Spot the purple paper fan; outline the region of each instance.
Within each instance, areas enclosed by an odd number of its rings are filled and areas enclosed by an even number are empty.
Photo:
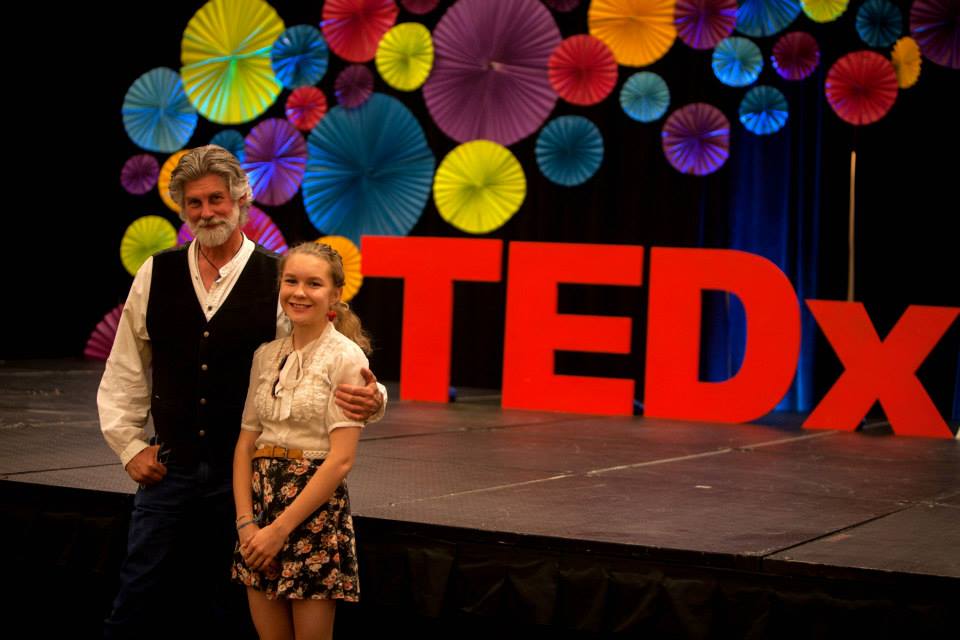
[[[89,359],[106,361],[112,349],[124,305],[121,303],[106,314],[103,318],[95,327],[91,333],[84,349],[84,356]]]
[[[911,34],[918,44],[923,55],[937,64],[954,69],[960,69],[960,3],[956,0],[916,0],[910,8],[910,28]]]
[[[346,67],[338,75],[335,82],[335,93],[338,103],[347,108],[356,108],[363,104],[372,94],[374,83],[373,75],[369,68],[361,64],[354,64]]]
[[[779,38],[773,48],[771,59],[775,69],[780,76],[788,80],[803,80],[812,74],[819,62],[820,54],[818,45],[813,36],[805,32],[790,32]]]
[[[428,13],[437,7],[438,0],[400,0],[401,5],[408,11],[414,14],[422,15]]]
[[[288,248],[283,234],[268,215],[255,206],[251,206],[248,213],[248,219],[242,229],[245,236],[264,247],[278,253],[285,253]],[[177,237],[178,245],[183,245],[193,240],[194,236],[188,225],[184,223],[180,227]]]
[[[280,205],[290,200],[297,191],[302,181],[306,165],[307,151],[305,141],[296,128],[285,119],[271,118],[263,121],[251,130],[245,140],[243,167],[249,177],[255,200],[266,205]]]
[[[675,7],[674,20],[679,38],[689,46],[695,49],[707,49],[715,47],[718,43],[732,34],[736,24],[737,12],[737,0],[678,0]]]
[[[561,34],[549,10],[538,0],[460,0],[444,14],[434,31],[435,55],[434,68],[423,89],[426,104],[432,118],[446,135],[459,142],[484,138],[508,146],[534,133],[544,123],[558,99],[548,80],[547,68],[550,55],[561,42]]]
[[[714,172],[724,164],[729,154],[729,143],[730,123],[721,111],[714,106],[704,103],[693,103],[675,111],[666,120],[661,134],[664,153],[671,165],[682,173],[702,176]]]
[[[121,171],[121,184],[130,194],[141,195],[148,192],[156,186],[159,174],[159,164],[153,156],[148,154],[139,154],[129,158],[125,163]]]

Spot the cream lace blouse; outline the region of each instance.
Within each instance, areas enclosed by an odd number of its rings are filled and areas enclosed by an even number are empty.
[[[341,383],[365,385],[360,370],[369,364],[360,347],[329,324],[322,335],[299,350],[293,350],[290,337],[275,340],[261,345],[254,354],[241,429],[262,432],[256,442],[257,447],[269,445],[303,449],[314,457],[322,457],[330,450],[329,433],[340,426],[362,427],[364,423],[348,419],[334,401],[334,389]]]

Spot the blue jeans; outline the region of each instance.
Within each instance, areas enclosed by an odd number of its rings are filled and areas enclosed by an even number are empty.
[[[166,475],[159,483],[139,490],[136,495],[128,535],[127,554],[120,570],[120,588],[104,628],[104,638],[195,637],[247,637],[252,630],[243,589],[230,581],[230,566],[236,537],[230,468],[216,468],[202,462],[188,467],[169,461]]]

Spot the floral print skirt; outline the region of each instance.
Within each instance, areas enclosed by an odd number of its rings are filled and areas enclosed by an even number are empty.
[[[231,573],[234,580],[264,593],[270,599],[337,599],[354,602],[359,600],[358,569],[353,526],[346,484],[342,481],[328,502],[322,505],[292,532],[271,567],[262,572],[246,567],[237,544]],[[268,525],[286,509],[300,493],[323,461],[306,459],[294,460],[271,458],[253,459],[252,480],[253,511],[260,519],[260,527]]]

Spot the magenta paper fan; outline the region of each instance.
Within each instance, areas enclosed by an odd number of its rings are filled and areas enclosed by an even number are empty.
[[[423,89],[426,104],[432,118],[444,133],[459,143],[484,138],[508,146],[534,133],[543,123],[555,105],[557,97],[548,79],[547,67],[550,56],[561,41],[561,34],[549,10],[538,0],[460,0],[444,14],[434,31],[435,57],[434,68]]]
[[[121,303],[106,314],[103,318],[95,327],[91,333],[84,349],[84,356],[89,359],[104,361],[108,359],[113,345],[124,305]]]
[[[689,46],[695,49],[710,49],[732,34],[736,23],[737,13],[737,0],[678,0],[675,7],[674,20],[679,38]]]
[[[887,58],[873,51],[864,50],[847,54],[835,62],[827,73],[825,91],[828,102],[840,118],[853,125],[861,125],[870,124],[881,119],[892,107],[896,99],[899,85],[893,65]]]
[[[704,103],[693,103],[675,111],[667,118],[661,133],[663,150],[667,159],[674,168],[683,173],[701,176],[714,172],[724,164],[729,154],[729,145],[730,123],[721,111],[714,106]]]
[[[325,114],[328,108],[326,97],[320,89],[312,86],[305,86],[293,90],[287,100],[285,106],[286,117],[298,130],[308,132],[316,126]]]
[[[402,6],[411,13],[421,15],[428,13],[434,9],[438,5],[438,0],[400,0]]]
[[[805,32],[790,32],[780,37],[773,48],[771,59],[775,69],[780,76],[788,80],[802,80],[811,75],[819,62],[820,53],[818,45],[814,37]]]
[[[332,51],[342,58],[350,62],[364,62],[372,60],[375,56],[378,43],[383,36],[395,23],[399,10],[393,0],[326,0],[323,7],[321,27],[324,36]]]
[[[911,34],[918,44],[923,55],[937,64],[954,69],[960,69],[960,0],[915,0],[910,10],[910,28]]]
[[[242,229],[245,236],[264,247],[278,253],[285,253],[288,248],[284,237],[279,229],[268,215],[255,206],[251,206],[248,213],[248,219]],[[194,237],[187,224],[182,224],[178,232],[177,241],[181,245],[191,241]]]
[[[141,195],[150,191],[157,183],[159,175],[159,165],[156,159],[150,154],[139,154],[131,157],[125,162],[121,172],[121,183],[125,190],[134,195]]]
[[[280,205],[290,200],[297,191],[302,181],[306,164],[307,150],[305,141],[295,127],[286,120],[278,118],[270,118],[263,121],[251,130],[245,140],[245,156],[242,166],[248,175],[255,200],[265,205]]]
[[[373,73],[365,65],[355,64],[346,67],[339,73],[335,81],[335,93],[338,103],[347,108],[355,108],[361,106],[372,94],[374,83]]]
[[[569,12],[576,8],[580,5],[581,0],[544,0],[545,4],[551,8],[559,12]]]

